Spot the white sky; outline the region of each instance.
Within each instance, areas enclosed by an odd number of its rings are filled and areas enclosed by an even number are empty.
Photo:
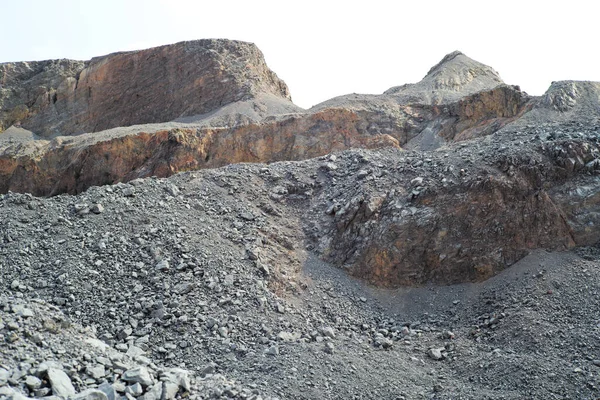
[[[226,38],[254,42],[263,51],[268,64],[289,86],[295,103],[306,108],[335,96],[350,93],[380,93],[392,86],[419,81],[445,54],[458,49],[470,57],[493,67],[508,84],[517,84],[529,94],[541,95],[553,80],[600,80],[600,26],[597,22],[600,8],[596,0],[545,1],[511,0],[496,1],[422,0],[399,1],[387,0],[348,1],[306,0],[299,1],[223,0],[200,1],[184,0],[0,0],[0,62],[64,58],[85,59],[118,51],[138,49],[188,40],[207,38]]]

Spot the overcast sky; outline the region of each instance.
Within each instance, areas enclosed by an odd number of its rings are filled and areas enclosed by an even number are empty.
[[[267,63],[289,86],[295,103],[306,108],[332,97],[349,93],[380,93],[392,86],[418,81],[447,53],[458,49],[470,57],[493,67],[508,84],[519,84],[524,91],[536,95],[542,94],[553,80],[600,80],[599,26],[597,22],[600,9],[595,0],[545,1],[435,1],[429,0],[389,1],[263,1],[121,0],[0,0],[0,62],[64,58],[85,59],[118,51],[137,49],[201,38],[226,38],[254,42],[264,53]]]

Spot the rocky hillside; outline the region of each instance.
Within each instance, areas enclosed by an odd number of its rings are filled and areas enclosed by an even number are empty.
[[[110,128],[167,121],[182,117],[208,113],[228,104],[251,99],[264,94],[276,96],[284,102],[291,100],[288,88],[267,66],[259,49],[254,44],[225,40],[199,40],[137,51],[117,53],[95,58],[89,61],[57,60],[0,64],[0,131],[16,123],[43,137],[96,132]]]
[[[88,133],[71,138],[58,137],[52,140],[22,140],[36,137],[53,124],[55,111],[38,131],[28,132],[13,126],[6,131],[0,145],[0,191],[27,191],[40,195],[51,195],[64,192],[75,193],[94,185],[106,184],[154,175],[165,177],[180,171],[224,165],[237,162],[265,162],[306,159],[326,154],[332,151],[356,147],[371,148],[388,145],[427,150],[435,149],[447,143],[488,135],[520,117],[533,107],[532,99],[517,88],[503,84],[495,71],[455,51],[447,56],[419,83],[391,89],[382,95],[350,95],[330,100],[306,112],[286,101],[287,89],[264,65],[262,58],[255,63],[263,68],[249,66],[241,75],[239,65],[227,58],[218,69],[221,74],[235,74],[235,79],[223,78],[216,82],[204,77],[216,69],[206,70],[203,63],[194,72],[199,75],[182,80],[169,71],[160,72],[175,82],[213,82],[205,89],[212,94],[207,97],[199,91],[169,104],[169,108],[163,108],[163,100],[143,109],[154,115],[149,120],[163,124],[150,124],[98,132],[97,126]],[[107,56],[107,60],[129,60],[147,54],[181,52],[209,64],[215,60],[215,51],[207,52],[204,47],[255,49],[247,44],[199,41],[137,52]],[[108,118],[110,112],[101,114],[113,125],[129,125],[133,120],[122,121],[133,115],[137,118],[141,116],[135,102],[127,101],[127,107],[111,106],[110,110],[127,115]],[[244,89],[237,98],[222,94],[239,90]],[[188,92],[176,91],[178,97]],[[168,122],[182,115],[190,116]],[[28,93],[26,86],[19,93]],[[225,61],[237,65],[231,68]]]
[[[543,96],[533,97],[502,81],[496,71],[456,51],[446,56],[418,83],[394,87],[379,95],[345,95],[303,111],[291,102],[286,86],[267,68],[257,47],[245,43],[211,39],[95,58],[89,62],[53,61],[1,64],[0,202],[0,398],[52,397],[87,400],[208,398],[265,399],[596,399],[600,394],[597,311],[600,287],[600,83],[572,81],[554,82]]]

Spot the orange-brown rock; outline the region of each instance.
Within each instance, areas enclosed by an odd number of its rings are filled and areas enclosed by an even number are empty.
[[[8,148],[0,156],[0,191],[28,192],[40,196],[45,196],[63,193],[78,193],[91,186],[123,182],[142,177],[153,176],[166,177],[178,172],[204,168],[212,168],[234,163],[249,162],[266,162],[306,159],[349,148],[364,148],[399,147],[397,140],[387,135],[370,135],[360,130],[360,118],[350,111],[338,110],[327,110],[313,114],[293,116],[286,119],[227,128],[207,128],[187,129],[183,128],[102,137],[92,134],[82,135],[68,138],[60,137],[50,141],[35,141]]]
[[[230,103],[252,99],[260,94],[268,94],[290,101],[289,89],[267,66],[259,49],[254,44],[224,40],[200,40],[130,52],[116,53],[86,61],[56,60],[0,64],[0,132],[17,123],[29,130],[44,137],[95,132],[115,127],[170,121],[177,118],[207,113]]]

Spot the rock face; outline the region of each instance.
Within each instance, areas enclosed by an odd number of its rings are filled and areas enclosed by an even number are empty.
[[[0,160],[1,191],[27,191],[40,195],[80,192],[90,186],[124,181],[152,175],[165,176],[189,169],[215,167],[238,162],[265,162],[305,159],[353,147],[373,148],[387,145],[421,149],[434,149],[446,143],[490,134],[518,118],[531,108],[530,98],[516,87],[505,85],[494,70],[457,52],[449,54],[418,83],[390,89],[384,95],[372,96],[349,95],[333,99],[305,112],[291,104],[286,87],[266,66],[256,47],[244,43],[221,41],[188,42],[131,53],[119,53],[95,59],[87,63],[67,62],[48,62],[44,70],[31,76],[23,73],[10,81],[12,85],[44,84],[48,87],[70,80],[67,75],[81,67],[73,92],[94,86],[93,93],[106,93],[82,108],[68,106],[65,113],[57,112],[63,101],[77,101],[78,97],[57,95],[57,103],[49,103],[20,124],[44,134],[56,133],[69,124],[68,132],[90,131],[73,139],[57,138],[51,142],[35,141],[21,144],[24,140],[6,141]],[[142,122],[166,121],[191,114],[200,116],[179,119],[180,123],[173,123],[99,132],[103,128]],[[10,138],[31,137],[12,126],[4,135]],[[123,103],[108,104],[103,100],[116,98],[113,92],[121,90]],[[2,66],[24,69],[27,63]],[[18,106],[4,107],[11,116]],[[164,91],[177,99],[164,101]],[[158,100],[141,108],[140,102]],[[180,64],[193,65],[181,72]],[[251,60],[241,66],[241,58]],[[7,96],[4,103],[15,100]]]
[[[531,108],[530,97],[515,86],[506,85],[493,69],[469,58],[460,52],[453,52],[442,59],[420,82],[391,88],[382,95],[350,95],[334,98],[314,107],[313,111],[329,108],[341,108],[353,110],[363,118],[370,132],[389,134],[396,138],[403,147],[425,150],[433,150],[450,141],[466,140],[475,137],[488,135],[520,117]]]
[[[0,157],[0,191],[28,192],[40,196],[56,195],[62,193],[79,193],[92,186],[126,181],[151,176],[165,177],[181,171],[219,167],[228,164],[246,162],[266,162],[307,159],[347,148],[366,148],[399,147],[397,140],[388,135],[372,135],[361,129],[361,119],[352,112],[343,110],[325,110],[306,116],[295,116],[284,120],[245,125],[229,128],[179,128],[146,133],[107,136],[100,140],[94,135],[83,135],[71,138],[58,138],[51,141],[37,141],[17,145],[5,151],[4,157]]]
[[[230,103],[251,99],[260,94],[272,94],[284,100],[290,100],[288,88],[267,66],[259,49],[252,44],[225,40],[200,40],[130,52],[116,53],[86,61],[57,60],[0,64],[0,130],[17,123],[29,130],[46,137],[94,132],[115,127],[168,121],[181,117],[207,113]]]
[[[595,181],[586,181],[584,188],[574,189],[579,181],[597,173],[600,163],[596,131],[600,117],[600,83],[567,81],[554,83],[543,97],[530,97],[516,86],[506,85],[494,70],[457,52],[447,55],[420,82],[392,88],[381,95],[350,95],[333,98],[305,112],[291,104],[287,89],[265,65],[258,50],[250,44],[224,41],[195,41],[130,53],[118,53],[84,63],[67,61],[4,65],[4,81],[14,86],[41,85],[47,91],[27,108],[27,116],[20,119],[22,127],[10,126],[0,144],[0,192],[15,191],[44,196],[82,192],[91,187],[152,176],[167,177],[178,172],[250,162],[254,163],[305,160],[352,148],[374,149],[393,148],[396,153],[377,164],[360,160],[342,165],[330,161],[311,173],[319,196],[301,207],[309,212],[304,233],[315,253],[353,274],[381,286],[441,284],[483,280],[510,266],[536,247],[559,250],[595,243],[600,237]],[[15,121],[19,102],[31,92],[3,89],[3,112]],[[88,133],[39,141],[26,127],[51,135],[69,127],[69,133],[79,133],[78,126]],[[72,82],[71,97],[52,91],[57,82]],[[80,89],[92,87],[92,101],[80,103]],[[111,126],[136,124],[136,120],[160,123],[95,131]]]

